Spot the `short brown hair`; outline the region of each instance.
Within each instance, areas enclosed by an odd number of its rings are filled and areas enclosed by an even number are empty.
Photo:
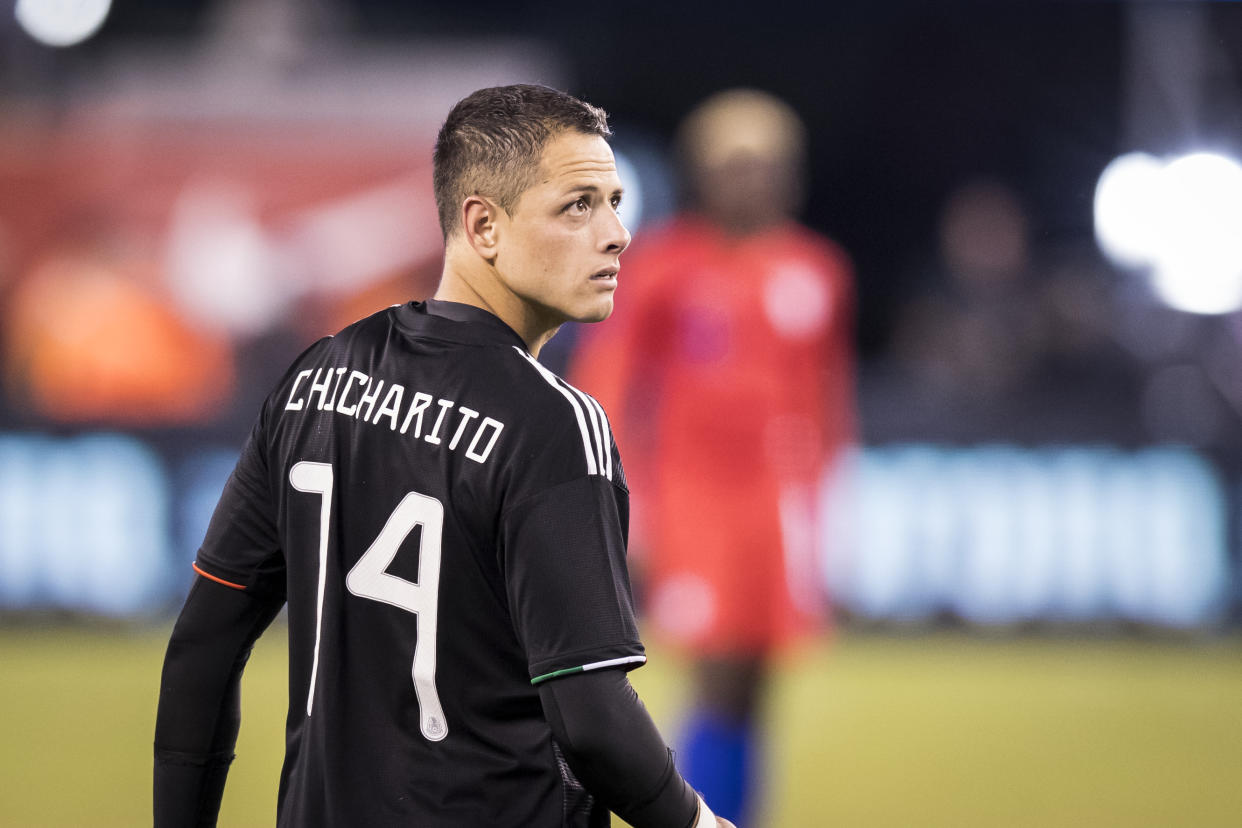
[[[437,136],[433,159],[434,192],[443,235],[447,241],[455,226],[463,199],[475,194],[494,198],[502,209],[511,212],[536,175],[544,148],[551,138],[567,129],[607,138],[611,136],[604,110],[555,89],[538,85],[523,84],[480,89],[455,104]]]

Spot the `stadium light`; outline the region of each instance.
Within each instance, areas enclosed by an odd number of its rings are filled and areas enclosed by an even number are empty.
[[[1156,297],[1169,306],[1182,311],[1203,314],[1220,314],[1242,309],[1242,164],[1223,155],[1201,152],[1163,161],[1142,153],[1130,153],[1113,160],[1100,175],[1094,202],[1096,239],[1102,251],[1119,266],[1146,271]]]
[[[1136,268],[1147,265],[1155,257],[1154,240],[1158,234],[1160,216],[1158,195],[1161,182],[1162,163],[1151,155],[1136,152],[1123,155],[1113,160],[1101,174],[1095,193],[1094,204],[1095,231],[1098,244],[1111,259],[1123,267]]]
[[[24,31],[39,43],[55,47],[67,47],[81,43],[96,33],[105,20],[110,10],[111,0],[17,0],[14,11],[15,18]]]

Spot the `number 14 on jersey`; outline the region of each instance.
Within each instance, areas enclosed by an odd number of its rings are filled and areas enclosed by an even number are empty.
[[[435,683],[437,607],[444,511],[443,504],[435,498],[410,491],[390,515],[381,531],[346,576],[346,588],[355,596],[386,603],[418,616],[418,630],[411,673],[420,710],[421,732],[430,741],[441,741],[448,732]],[[317,677],[327,575],[334,473],[330,464],[302,460],[291,468],[289,478],[294,490],[320,495],[318,570],[315,641],[310,682],[306,705],[307,716],[311,716]],[[386,572],[404,540],[417,525],[422,527],[417,584]]]

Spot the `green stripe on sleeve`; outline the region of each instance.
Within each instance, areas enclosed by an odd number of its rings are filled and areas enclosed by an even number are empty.
[[[568,668],[554,671],[531,679],[531,685],[538,684],[547,680],[570,674],[576,673],[585,672],[586,668],[582,666]]]
[[[535,685],[551,679],[570,674],[588,671],[626,664],[634,664],[645,663],[647,657],[639,655],[605,660],[574,667],[557,670],[532,678],[530,684]]]

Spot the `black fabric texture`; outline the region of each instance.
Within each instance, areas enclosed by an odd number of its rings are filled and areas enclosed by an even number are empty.
[[[513,506],[503,518],[506,574],[515,627],[526,652],[531,678],[598,661],[642,655],[627,568],[615,486],[598,475],[567,482]]]
[[[540,695],[556,742],[577,778],[604,804],[635,828],[689,828],[697,814],[697,795],[675,768],[672,751],[667,747],[623,670],[604,669],[565,676],[540,684]]]
[[[433,301],[386,309],[315,343],[298,358],[268,397],[224,492],[198,555],[198,568],[266,601],[288,597],[289,711],[276,825],[315,828],[406,826],[473,828],[482,825],[594,827],[608,814],[563,776],[533,674],[619,658],[636,667],[642,658],[625,561],[628,501],[619,455],[599,405],[538,365],[509,326],[480,308]]]
[[[281,603],[270,598],[265,599],[197,577],[174,627],[165,657],[157,713],[154,744],[155,761],[153,793],[154,823],[156,827],[214,825],[240,725],[240,679],[253,644],[279,611]]]
[[[213,513],[205,538],[197,556],[200,569],[215,576],[255,591],[269,592],[283,597],[285,590],[285,563],[274,520],[276,510],[270,484],[270,475],[264,450],[266,417],[261,416],[252,429]]]

